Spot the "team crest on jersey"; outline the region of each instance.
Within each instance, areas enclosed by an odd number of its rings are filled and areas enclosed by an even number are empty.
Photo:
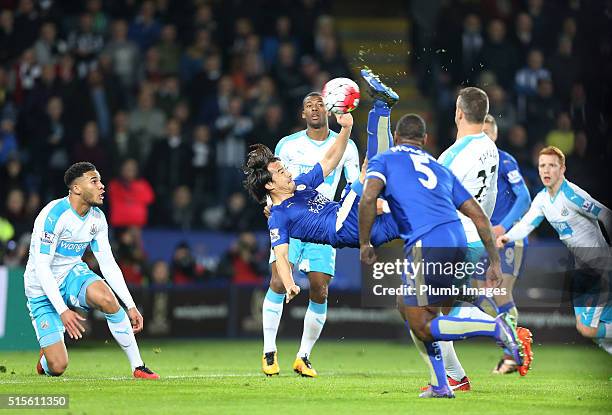
[[[98,231],[98,226],[97,228],[96,224],[92,224],[91,228],[89,232],[91,235],[95,235]]]
[[[569,214],[569,210],[565,207],[564,207],[561,212],[561,215],[564,216],[568,216]]]
[[[43,330],[48,329],[49,327],[49,322],[47,320],[43,320],[40,324],[40,328]]]
[[[305,184],[301,184],[296,187],[296,191],[302,191],[306,189],[306,185]]]
[[[41,243],[49,245],[53,243],[55,236],[54,234],[49,232],[43,231],[41,237]]]
[[[272,244],[280,239],[280,235],[279,230],[278,228],[272,228],[274,229],[270,229],[270,237]]]

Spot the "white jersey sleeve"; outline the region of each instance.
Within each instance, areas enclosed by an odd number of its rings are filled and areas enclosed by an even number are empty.
[[[528,211],[505,235],[512,241],[522,240],[527,236],[541,223],[545,216],[543,210],[543,198],[547,196],[541,191],[534,199]]]
[[[31,239],[30,250],[30,258],[33,262],[36,270],[34,277],[57,312],[60,315],[68,309],[68,308],[61,295],[58,283],[52,271],[51,266],[59,241],[59,236],[62,232],[61,218],[57,218],[47,215],[52,208],[49,204],[36,218]]]
[[[92,250],[99,264],[102,273],[106,281],[123,302],[128,309],[136,306],[126,284],[122,273],[114,258],[108,237],[108,225],[104,215],[101,211],[102,215],[102,224],[91,243]]]
[[[598,220],[602,223],[609,237],[612,237],[612,211],[595,199],[588,193],[575,184],[568,181],[567,183],[572,190],[574,191],[575,195],[569,197],[571,198],[575,198],[575,203],[570,204],[572,210],[580,215],[593,219]]]

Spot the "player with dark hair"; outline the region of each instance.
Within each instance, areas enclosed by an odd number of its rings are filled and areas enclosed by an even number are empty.
[[[422,149],[427,137],[423,120],[419,116],[407,115],[399,120],[394,135],[395,147],[375,156],[369,161],[363,195],[359,208],[359,226],[360,256],[363,262],[371,264],[376,261],[372,238],[376,214],[376,200],[381,194],[388,201],[391,213],[397,224],[409,263],[454,264],[463,264],[466,258],[467,244],[466,235],[457,213],[457,209],[473,222],[490,256],[490,264],[487,274],[487,285],[494,288],[501,280],[500,264],[489,220],[478,203],[451,172]],[[481,336],[493,337],[501,346],[510,350],[514,358],[522,364],[522,346],[513,326],[511,316],[503,313],[493,321],[445,316],[441,312],[447,312],[454,303],[454,295],[446,294],[448,289],[462,285],[462,281],[444,273],[438,267],[426,268],[411,268],[411,273],[404,276],[404,282],[410,291],[401,299],[400,312],[410,328],[411,335],[430,371],[430,387],[419,396],[426,398],[455,397],[446,375],[442,353],[439,345],[439,341],[462,340],[470,337]]]
[[[24,275],[25,292],[32,322],[41,350],[36,372],[42,375],[59,376],[67,369],[68,356],[64,340],[64,331],[73,339],[80,339],[85,330],[81,322],[85,319],[74,310],[99,310],[105,315],[111,334],[127,355],[134,378],[159,379],[158,375],[145,367],[134,335],[143,329],[143,319],[130,294],[120,269],[113,256],[108,238],[108,225],[104,214],[99,208],[103,203],[105,188],[94,165],[87,162],[78,162],[69,167],[65,173],[64,181],[68,189],[68,196],[52,201],[44,207],[35,220],[30,247],[29,257]],[[89,246],[99,264],[106,281],[91,271],[82,259],[82,255]],[[113,290],[127,307],[127,313],[120,305]]]

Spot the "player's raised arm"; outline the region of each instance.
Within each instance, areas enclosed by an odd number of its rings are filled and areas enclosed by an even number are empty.
[[[276,258],[276,265],[278,273],[286,290],[286,302],[288,302],[300,293],[300,288],[295,283],[292,274],[291,265],[288,256],[289,243],[284,243],[273,247]]]
[[[333,170],[335,170],[343,156],[346,149],[353,123],[353,116],[348,112],[347,114],[335,114],[338,124],[342,127],[333,145],[328,149],[320,163],[323,173],[323,177],[327,177]]]
[[[541,223],[544,218],[537,195],[531,206],[527,212],[518,223],[517,223],[505,234],[498,237],[496,242],[498,247],[503,247],[506,243],[523,239],[527,236]]]

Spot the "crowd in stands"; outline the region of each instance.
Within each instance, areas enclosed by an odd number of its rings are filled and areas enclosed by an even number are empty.
[[[240,283],[259,281],[267,274],[267,252],[249,232],[265,228],[265,218],[241,188],[241,168],[248,145],[258,141],[273,148],[281,137],[304,128],[300,115],[302,97],[335,76],[354,76],[342,53],[329,3],[321,0],[235,0],[230,3],[219,0],[98,0],[68,1],[0,0],[0,258],[8,265],[25,263],[33,220],[47,201],[67,195],[62,174],[73,161],[92,161],[101,173],[107,193],[105,210],[113,231],[114,247],[121,267],[129,283],[162,286],[224,278]],[[452,142],[456,91],[464,85],[480,85],[490,96],[490,111],[499,124],[499,146],[517,158],[532,193],[540,188],[535,157],[543,145],[556,145],[567,154],[568,177],[597,197],[605,193],[604,171],[610,158],[610,79],[612,72],[612,25],[604,4],[571,0],[494,0],[437,2],[414,0],[411,4],[413,54],[411,64],[423,96],[432,100],[436,142],[429,148],[436,156]],[[142,227],[163,227],[184,230],[215,230],[239,233],[235,243],[213,268],[196,260],[188,245],[177,245],[171,263],[157,262],[150,264],[142,247]]]
[[[300,115],[302,96],[313,90],[319,90],[330,77],[349,76],[349,69],[339,49],[333,19],[327,14],[329,3],[318,0],[232,1],[231,7],[224,1],[103,0],[65,1],[1,0],[0,5],[0,218],[0,237],[4,236],[5,263],[16,264],[25,262],[33,219],[46,203],[67,194],[62,175],[71,163],[85,159],[96,165],[107,188],[106,216],[114,230],[115,251],[128,282],[140,284],[144,275],[161,283],[165,270],[161,264],[148,265],[140,237],[142,227],[164,227],[187,231],[202,229],[241,233],[236,244],[220,262],[218,275],[237,280],[261,278],[264,273],[252,259],[254,238],[247,231],[266,228],[261,208],[252,204],[242,189],[242,165],[248,145],[261,141],[272,148],[284,136],[304,128]],[[206,278],[208,273],[190,259],[189,246],[177,247],[172,264],[167,264],[171,282],[180,283]]]
[[[421,93],[433,99],[438,151],[447,148],[455,138],[454,117],[456,93],[459,88],[469,85],[481,86],[490,98],[490,112],[496,119],[499,129],[498,147],[507,151],[517,159],[532,194],[542,189],[537,170],[537,155],[542,146],[555,145],[567,155],[567,177],[609,206],[611,201],[608,183],[599,179],[605,177],[612,152],[610,133],[612,54],[612,11],[610,3],[601,2],[526,0],[522,1],[498,0],[435,2],[417,0],[412,3],[414,51],[412,64],[418,74]]]

